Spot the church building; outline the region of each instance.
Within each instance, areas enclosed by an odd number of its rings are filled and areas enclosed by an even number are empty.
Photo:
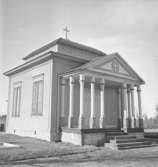
[[[144,134],[141,101],[141,85],[145,84],[142,79],[118,53],[107,54],[94,48],[65,39],[60,38],[34,51],[23,58],[24,64],[16,67],[4,73],[9,79],[8,107],[6,131],[9,133],[25,136],[35,137],[50,141],[58,141],[67,142],[79,145],[91,144],[96,145],[100,142],[105,141],[107,132],[118,132],[140,134]]]

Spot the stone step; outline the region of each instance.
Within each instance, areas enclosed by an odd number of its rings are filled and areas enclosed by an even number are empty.
[[[110,136],[110,139],[120,140],[121,139],[127,139],[125,140],[132,139],[136,139],[136,136],[130,135],[118,135],[116,136]]]
[[[112,136],[123,135],[127,135],[127,133],[121,132],[108,132],[107,135]]]
[[[116,145],[120,148],[123,147],[136,146],[145,145],[152,144],[152,142],[148,141],[137,141],[139,142],[134,142],[124,143],[120,143]]]
[[[138,145],[134,146],[135,145],[130,146],[118,147],[118,150],[122,150],[133,149],[142,148],[151,147],[158,146],[158,144],[142,144]]]
[[[122,130],[118,129],[106,129],[107,132],[124,132]]]
[[[126,143],[137,142],[150,141],[147,139],[142,138],[138,139],[134,138],[126,139],[127,138],[123,139],[118,139],[117,138],[116,143],[120,144],[118,143]]]

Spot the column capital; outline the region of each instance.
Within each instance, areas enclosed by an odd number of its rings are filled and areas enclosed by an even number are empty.
[[[129,86],[127,89],[127,90],[128,95],[131,91],[131,88]]]
[[[127,89],[127,84],[123,84],[122,88],[125,89]]]
[[[120,96],[121,92],[121,88],[118,88],[118,93]]]
[[[131,84],[129,85],[130,89],[134,89],[134,84]]]
[[[95,79],[96,78],[92,77],[90,82],[91,84],[95,84]]]
[[[103,78],[100,83],[99,83],[101,91],[102,90],[104,90],[105,82]]]
[[[69,79],[70,84],[75,84],[74,76],[73,78],[72,75]]]
[[[79,75],[79,80],[80,82],[84,82],[85,80],[85,76],[82,74]]]
[[[104,90],[104,86],[106,86],[102,83],[100,83],[100,90]]]
[[[61,78],[61,84],[62,86],[66,85],[66,79],[65,78]]]
[[[101,77],[100,85],[104,85],[105,84],[105,80],[102,78]]]
[[[137,92],[141,92],[141,88],[139,84],[137,87]]]

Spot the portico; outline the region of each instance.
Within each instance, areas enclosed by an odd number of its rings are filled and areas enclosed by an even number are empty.
[[[102,71],[98,71],[100,66],[100,62],[95,62],[95,66],[91,67],[87,67],[81,70],[81,68],[76,70],[65,73],[60,76],[60,81],[62,88],[62,93],[61,106],[65,106],[66,102],[68,107],[62,108],[61,113],[62,118],[64,114],[64,121],[65,123],[63,127],[62,140],[68,142],[67,137],[71,134],[71,138],[74,131],[89,131],[89,133],[96,130],[98,134],[101,130],[105,136],[105,130],[115,129],[119,129],[125,131],[123,132],[133,131],[137,132],[137,130],[143,132],[142,107],[141,106],[141,83],[139,83],[137,79],[132,76],[119,73],[115,67],[111,66],[111,75],[109,75],[109,71],[107,71],[105,67]],[[121,66],[116,58],[116,55],[115,59],[111,59],[108,63],[110,62],[112,63],[115,61],[120,71]],[[60,122],[61,128],[63,124],[63,117]],[[101,63],[105,62],[104,67],[108,66],[105,60]],[[71,141],[75,141],[74,137]],[[98,69],[94,67],[98,66]],[[127,74],[128,70],[127,69],[126,73]],[[138,113],[135,112],[138,110]],[[97,138],[96,136],[93,138]],[[135,116],[138,115],[138,117]]]
[[[64,125],[70,128],[88,129],[99,128],[109,128],[109,127],[106,123],[106,109],[105,104],[106,106],[105,98],[106,90],[111,89],[115,89],[118,95],[116,96],[117,100],[118,108],[116,118],[117,116],[117,125],[112,127],[113,128],[118,128],[122,129],[126,131],[129,128],[143,128],[142,120],[141,97],[141,90],[139,85],[134,85],[126,83],[126,84],[114,82],[106,80],[103,78],[96,78],[93,76],[87,76],[84,74],[79,74],[76,76],[68,76],[61,78],[62,93],[62,97],[61,104],[62,102],[61,118],[61,122],[60,122],[63,126],[63,122],[67,122],[67,125]],[[79,88],[78,95],[75,96],[79,96],[79,110],[77,114],[78,116],[79,117],[75,117],[74,113],[75,109],[73,108],[75,107],[74,89],[77,87],[74,85],[79,85]],[[90,110],[89,117],[85,117],[84,113],[86,112],[84,106],[86,102],[85,95],[85,89],[89,89],[88,90],[90,95],[89,98],[89,102],[90,100],[89,106]],[[100,107],[98,107],[97,111],[97,115],[99,115],[99,119],[96,119],[95,104],[95,93],[97,88],[99,88],[99,98]],[[64,107],[66,102],[65,98],[68,98],[65,96],[66,88],[69,90],[69,104],[68,115],[67,119],[65,113],[65,107]],[[138,113],[139,117],[137,118],[136,119],[135,101],[138,100],[137,105],[138,103]],[[137,94],[138,98],[136,100],[134,94]],[[73,121],[78,121],[77,127],[75,126],[76,122]],[[86,88],[85,87],[85,85],[89,85]],[[68,84],[67,87],[66,87],[66,83]],[[96,85],[98,86],[96,89]],[[84,123],[87,122],[89,123]],[[138,122],[137,124],[135,123]]]

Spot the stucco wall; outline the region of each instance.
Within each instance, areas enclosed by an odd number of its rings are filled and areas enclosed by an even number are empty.
[[[9,110],[8,118],[7,131],[9,133],[14,133],[19,135],[30,136],[36,137],[48,140],[50,140],[50,118],[51,110],[50,106],[51,100],[51,80],[52,74],[51,76],[52,65],[52,61],[50,60],[46,62],[30,69],[24,71],[12,76],[10,79],[10,93],[8,110]],[[43,109],[43,115],[41,116],[34,116],[30,113],[32,113],[32,97],[33,81],[33,77],[40,74],[44,74],[44,88]],[[19,82],[20,80],[22,83],[21,99],[20,112],[20,117],[12,117],[13,94],[13,85],[15,82]]]
[[[61,93],[57,93],[59,92],[57,91],[61,90],[61,85],[58,83],[57,78],[57,74],[59,74],[68,70],[72,68],[78,67],[82,64],[79,62],[63,59],[59,57],[54,57],[53,62],[53,69],[52,84],[53,82],[52,89],[52,116],[51,114],[52,119],[51,124],[52,122],[51,129],[51,140],[59,140],[60,138],[59,126],[60,112],[60,101],[61,97],[59,97],[58,98],[58,94],[61,96]],[[68,100],[68,97],[65,98]],[[68,107],[67,105],[66,107]],[[67,83],[68,85],[68,82]]]

